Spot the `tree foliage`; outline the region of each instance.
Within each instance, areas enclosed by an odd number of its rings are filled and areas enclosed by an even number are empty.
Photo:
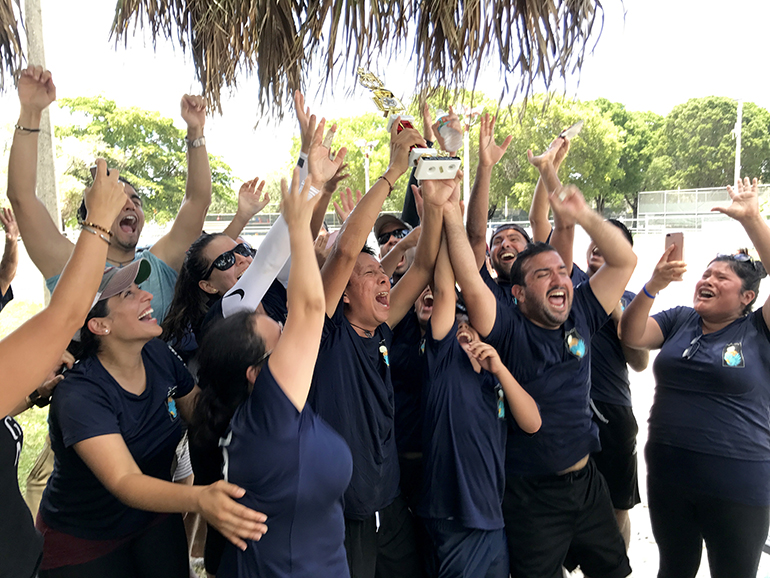
[[[105,157],[109,167],[116,167],[123,176],[133,184],[144,200],[145,212],[148,219],[164,222],[174,218],[185,194],[187,172],[185,132],[175,127],[171,119],[162,117],[159,113],[135,108],[121,108],[113,101],[100,97],[81,97],[70,99],[59,99],[60,106],[71,113],[72,125],[56,127],[56,136],[70,143],[67,147],[68,155],[63,192],[66,198],[63,204],[63,219],[72,222],[83,188],[91,182],[90,167],[97,156]],[[213,188],[211,211],[216,212],[233,212],[237,206],[237,197],[231,189],[233,181],[230,167],[218,157],[210,156]]]

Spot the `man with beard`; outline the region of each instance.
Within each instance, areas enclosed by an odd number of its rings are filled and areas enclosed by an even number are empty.
[[[152,274],[140,287],[153,295],[153,315],[161,322],[171,302],[176,278],[190,244],[200,235],[211,198],[211,173],[203,134],[206,116],[204,97],[185,95],[181,102],[181,114],[187,124],[188,168],[186,194],[171,229],[148,250],[138,254],[136,249],[145,221],[141,198],[134,187],[124,179],[126,204],[108,231],[84,222],[95,233],[110,242],[106,265],[122,267],[141,257],[151,262]],[[22,72],[18,85],[20,112],[10,152],[8,175],[8,196],[16,216],[23,241],[31,259],[44,276],[49,290],[53,291],[73,248],[73,243],[63,236],[36,194],[36,175],[39,126],[42,113],[56,98],[56,89],[50,72],[39,66],[31,66]]]
[[[564,226],[582,225],[604,255],[605,263],[587,282],[574,289],[565,265],[558,253],[550,246],[540,242],[519,253],[510,270],[511,291],[519,306],[511,307],[496,298],[477,272],[477,264],[464,232],[458,204],[445,204],[444,223],[452,263],[465,298],[471,322],[485,341],[497,349],[507,368],[539,405],[543,427],[532,437],[513,424],[509,428],[506,453],[506,487],[503,505],[512,578],[529,577],[560,578],[567,553],[592,578],[621,578],[631,573],[624,543],[619,532],[606,484],[588,456],[599,448],[598,430],[592,420],[589,404],[590,376],[588,358],[591,336],[602,326],[620,299],[636,264],[636,257],[621,232],[588,207],[581,193],[574,186],[555,191],[549,198],[555,214]],[[540,173],[554,171],[550,160],[546,159]]]

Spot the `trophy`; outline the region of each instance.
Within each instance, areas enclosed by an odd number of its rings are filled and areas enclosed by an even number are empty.
[[[392,128],[393,123],[400,118],[399,124],[397,128],[398,133],[407,128],[415,128],[412,123],[414,117],[399,114],[406,110],[403,104],[391,91],[387,89],[378,77],[362,68],[357,69],[360,84],[372,91],[372,99],[377,107],[388,120],[387,127],[388,133]],[[435,148],[427,148],[411,147],[409,161],[411,167],[416,167],[415,176],[418,180],[434,180],[454,178],[460,166],[461,161],[459,157],[450,157],[445,154],[440,154]]]

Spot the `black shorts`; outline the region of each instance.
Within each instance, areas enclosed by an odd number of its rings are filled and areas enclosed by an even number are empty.
[[[594,578],[626,578],[631,572],[623,538],[619,531],[605,482],[591,459],[582,470],[566,474],[534,477],[507,476],[503,505],[512,578],[563,578],[562,568],[569,552],[572,565],[579,565],[585,574]]]
[[[601,452],[593,454],[593,459],[606,481],[614,508],[618,510],[629,510],[641,502],[638,483],[637,464],[637,449],[636,438],[638,431],[638,425],[631,407],[613,404],[592,400],[593,418],[599,429],[600,440],[602,448]]]

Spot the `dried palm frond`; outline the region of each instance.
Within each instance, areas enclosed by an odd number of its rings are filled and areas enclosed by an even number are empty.
[[[335,64],[343,60],[351,70],[368,65],[373,59],[406,50],[418,60],[416,89],[424,91],[439,85],[462,86],[475,82],[484,64],[491,59],[499,63],[509,95],[530,94],[537,78],[549,87],[555,78],[580,68],[598,16],[603,11],[600,0],[118,0],[112,34],[127,43],[131,25],[149,28],[155,42],[159,36],[177,40],[183,49],[190,51],[209,106],[221,110],[221,89],[236,87],[240,74],[256,74],[260,82],[260,111],[281,114],[294,89],[301,87],[313,62],[324,62],[326,83],[334,77]]]
[[[21,15],[19,0],[0,0],[0,89],[4,90],[6,88],[5,73],[9,72],[13,78],[21,68],[23,59],[23,53],[19,30],[19,21],[16,14]]]

